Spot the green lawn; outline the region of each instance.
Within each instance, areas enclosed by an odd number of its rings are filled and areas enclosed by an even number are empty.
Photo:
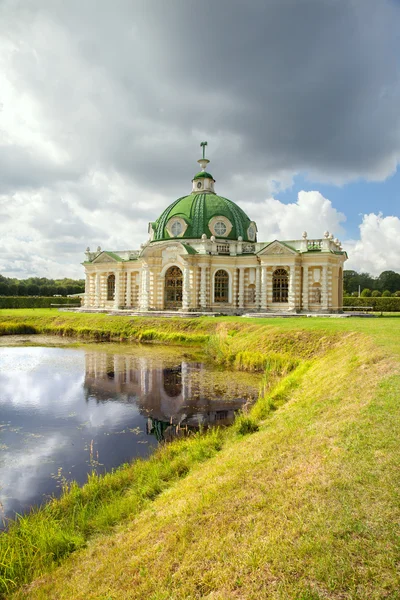
[[[254,368],[262,364],[273,377],[266,381],[266,394],[248,417],[255,426],[251,434],[241,436],[239,426],[208,442],[200,452],[185,450],[192,457],[179,472],[179,451],[173,445],[162,451],[171,453],[163,465],[175,465],[156,492],[143,496],[147,490],[136,475],[119,494],[125,510],[105,532],[99,527],[87,540],[87,546],[62,559],[60,565],[31,584],[17,591],[14,597],[38,599],[134,599],[167,600],[214,599],[375,600],[400,598],[400,496],[400,409],[400,319],[392,318],[360,319],[265,319],[219,318],[183,320],[134,319],[97,316],[86,324],[85,336],[109,326],[124,339],[138,339],[138,332],[153,329],[156,337],[173,332],[183,335],[203,335],[207,351],[218,361],[236,368]],[[74,315],[35,310],[18,317],[15,311],[0,311],[0,323],[29,321],[39,328],[41,319],[65,332],[85,325]],[[106,497],[95,520],[107,519],[114,510]],[[81,535],[77,516],[76,535]],[[143,501],[132,500],[138,492]]]

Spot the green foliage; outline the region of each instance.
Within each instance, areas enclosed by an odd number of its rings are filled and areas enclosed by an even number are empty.
[[[85,289],[85,282],[83,279],[79,280],[75,280],[67,278],[57,280],[37,277],[31,277],[25,280],[19,280],[15,278],[8,278],[0,275],[0,296],[48,296],[74,294],[83,293]]]
[[[384,292],[383,290],[382,297],[391,297],[392,295],[392,294],[389,290],[385,290]]]
[[[400,273],[393,271],[383,271],[378,277],[374,277],[367,273],[358,273],[352,270],[344,270],[343,274],[344,284],[344,289],[347,295],[351,295],[354,293],[358,294],[359,287],[362,290],[366,288],[372,290],[377,290],[381,292],[386,289],[392,293],[400,290]]]
[[[372,295],[372,291],[368,288],[364,288],[361,293],[361,297],[371,297]]]
[[[374,311],[387,312],[400,312],[400,297],[377,297],[373,295],[369,298],[359,297],[361,298],[343,297],[343,307],[372,307]]]
[[[52,304],[75,305],[80,305],[80,301],[79,298],[51,297],[32,297],[28,296],[0,296],[0,309],[9,308],[50,308]]]
[[[253,433],[259,430],[259,426],[255,418],[251,416],[244,413],[240,413],[236,418],[234,423],[233,428],[236,433],[240,435],[245,435]]]
[[[381,297],[382,295],[380,291],[378,290],[373,290],[371,296],[374,297]]]
[[[74,482],[70,483],[64,482],[63,493],[60,499],[54,499],[40,508],[35,508],[27,515],[10,522],[7,531],[0,535],[0,595],[8,594],[18,586],[28,582],[59,564],[63,558],[85,545],[87,540],[96,533],[107,531],[114,525],[138,513],[148,501],[152,500],[174,482],[186,475],[194,465],[210,458],[223,448],[223,438],[220,430],[214,429],[202,435],[198,434],[186,439],[176,441],[169,445],[162,446],[147,460],[138,460],[115,471],[102,476],[93,473],[89,475],[86,485],[80,487]]]

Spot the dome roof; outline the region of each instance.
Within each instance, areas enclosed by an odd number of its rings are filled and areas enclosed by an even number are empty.
[[[171,218],[175,217],[184,221],[186,225],[182,233],[172,239],[200,239],[204,233],[209,237],[216,234],[210,228],[211,221],[218,217],[222,217],[228,220],[231,226],[226,235],[216,237],[234,240],[241,236],[244,241],[255,241],[248,238],[248,228],[253,223],[240,207],[228,199],[213,193],[194,193],[180,198],[167,207],[158,219],[151,224],[154,232],[153,241],[158,241],[172,238],[167,229],[167,225]],[[202,177],[207,174],[201,173]]]
[[[194,176],[193,180],[204,178],[208,178],[214,180],[213,176],[209,173],[205,171],[201,171]]]

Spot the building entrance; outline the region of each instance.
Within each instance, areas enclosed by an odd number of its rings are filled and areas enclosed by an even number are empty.
[[[168,269],[165,275],[165,286],[164,295],[165,301],[164,303],[165,309],[176,310],[182,307],[182,299],[183,277],[182,271],[178,267],[174,266]]]

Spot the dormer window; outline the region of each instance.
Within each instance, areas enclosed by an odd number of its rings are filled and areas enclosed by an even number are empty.
[[[187,228],[187,223],[180,217],[172,217],[168,222],[166,228],[169,236],[174,238],[183,236]]]
[[[172,233],[174,237],[179,236],[182,232],[182,224],[178,221],[176,221],[172,224],[171,229],[171,233]]]
[[[229,235],[232,230],[232,224],[228,218],[224,216],[220,215],[212,218],[209,223],[209,227],[211,234],[218,238],[230,236]]]
[[[248,239],[251,241],[255,241],[256,237],[256,225],[253,223],[251,223],[248,228],[247,231]]]
[[[216,221],[218,222],[214,225],[214,230],[216,235],[219,236],[223,236],[226,234],[227,228],[224,222],[220,221]]]

